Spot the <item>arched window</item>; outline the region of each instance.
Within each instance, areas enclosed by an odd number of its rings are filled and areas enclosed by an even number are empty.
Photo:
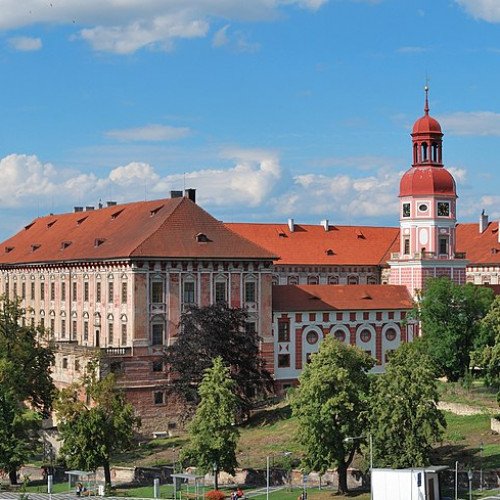
[[[432,143],[432,161],[435,162],[439,162],[439,154],[438,156],[439,147],[437,143]]]
[[[421,153],[422,161],[427,161],[428,157],[428,147],[427,143],[423,142],[421,145]]]
[[[338,285],[339,283],[339,277],[337,276],[328,276],[328,284],[333,285]]]
[[[359,284],[359,280],[358,276],[354,275],[350,275],[349,277],[348,275],[347,284],[350,285],[355,285]]]

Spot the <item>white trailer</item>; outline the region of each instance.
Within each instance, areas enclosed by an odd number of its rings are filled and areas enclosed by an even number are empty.
[[[439,472],[449,468],[446,466],[431,466],[423,468],[393,469],[373,469],[371,474],[372,488],[372,500],[441,500],[440,489]]]

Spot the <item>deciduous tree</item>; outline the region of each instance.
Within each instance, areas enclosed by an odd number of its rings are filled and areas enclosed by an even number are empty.
[[[198,406],[194,417],[188,428],[190,442],[188,446],[183,449],[182,458],[188,460],[205,472],[215,471],[215,489],[218,488],[218,474],[221,470],[234,474],[234,469],[237,465],[236,454],[235,454],[239,433],[235,425],[235,417],[237,409],[237,398],[234,393],[235,384],[230,376],[229,369],[225,367],[221,357],[216,357],[213,361],[213,366],[205,370],[205,374],[199,387],[200,402]]]
[[[323,342],[317,354],[313,355],[310,363],[305,367],[300,379],[300,384],[294,395],[292,402],[293,413],[298,419],[298,438],[304,448],[303,464],[306,469],[324,473],[328,467],[336,467],[339,475],[338,489],[339,493],[347,493],[347,471],[362,440],[345,440],[350,437],[358,437],[364,434],[368,425],[368,414],[369,378],[367,373],[374,364],[375,360],[358,348],[341,343],[329,336]]]
[[[255,330],[249,327],[245,310],[229,307],[225,304],[216,304],[205,307],[193,307],[181,316],[179,335],[167,350],[165,360],[171,374],[172,388],[189,403],[196,405],[199,401],[198,388],[206,369],[211,367],[214,359],[220,355],[224,364],[229,367],[230,377],[235,381],[235,391],[238,397],[240,410],[245,411],[254,397],[272,390],[272,380],[259,353],[259,337]]]
[[[480,331],[480,322],[487,312],[493,299],[493,293],[490,289],[471,284],[457,285],[446,278],[430,279],[418,307],[418,316],[422,322],[423,338],[429,354],[438,368],[440,375],[444,375],[451,381],[456,381],[465,375],[469,368],[471,351]]]
[[[36,452],[39,445],[38,431],[43,418],[50,415],[55,388],[51,378],[51,368],[54,363],[54,350],[47,333],[41,326],[26,325],[25,311],[19,307],[18,301],[11,301],[4,297],[0,300],[0,468],[8,473],[11,483],[17,483],[17,470],[32,455]]]
[[[106,485],[111,486],[110,458],[113,453],[125,451],[131,446],[136,428],[141,424],[131,404],[126,402],[122,393],[115,388],[115,377],[111,373],[99,380],[98,371],[98,360],[93,360],[87,367],[82,383],[73,385],[61,391],[60,395],[56,403],[56,410],[60,422],[58,426],[63,442],[60,452],[71,466],[86,470],[96,470],[99,466],[103,466]],[[84,401],[81,397],[83,392],[87,396]]]
[[[375,378],[372,385],[370,420],[373,443],[374,462],[376,466],[398,468],[429,466],[432,444],[440,439],[446,423],[441,411],[437,408],[438,396],[435,365],[425,351],[421,350],[420,341],[416,340],[413,344],[402,344],[392,355],[384,373]]]

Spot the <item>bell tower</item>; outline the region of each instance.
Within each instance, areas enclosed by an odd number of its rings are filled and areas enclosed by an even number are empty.
[[[415,122],[411,135],[412,139],[412,165],[401,178],[399,195],[400,201],[400,239],[399,252],[391,254],[390,265],[390,284],[406,285],[412,295],[423,289],[427,278],[432,277],[446,276],[458,284],[465,284],[465,273],[467,262],[464,255],[460,255],[455,252],[456,242],[456,202],[457,198],[455,179],[443,165],[442,154],[442,142],[443,134],[439,122],[429,115],[428,87],[425,86],[425,96],[424,115]]]

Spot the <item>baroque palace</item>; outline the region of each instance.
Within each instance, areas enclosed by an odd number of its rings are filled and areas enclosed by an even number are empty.
[[[26,321],[42,325],[51,331],[58,346],[53,376],[60,388],[78,379],[91,352],[101,351],[101,372],[115,371],[119,384],[142,418],[144,431],[170,432],[177,426],[176,409],[165,396],[166,376],[162,360],[164,346],[175,341],[181,313],[193,304],[203,306],[222,301],[248,311],[248,328],[257,330],[262,338],[261,351],[280,391],[295,383],[302,369],[327,334],[360,347],[378,359],[374,372],[383,370],[389,353],[418,334],[418,325],[407,319],[416,291],[421,290],[427,277],[447,276],[458,284],[500,285],[500,225],[481,214],[479,224],[456,224],[456,184],[442,162],[442,132],[439,123],[430,116],[427,95],[423,116],[415,122],[412,133],[412,164],[400,182],[400,227],[336,226],[325,220],[318,225],[302,225],[290,220],[285,224],[222,223],[196,205],[195,190],[173,191],[169,199],[121,204],[109,202],[106,207],[75,207],[74,212],[37,218],[0,246],[0,292],[19,299],[27,311]]]

